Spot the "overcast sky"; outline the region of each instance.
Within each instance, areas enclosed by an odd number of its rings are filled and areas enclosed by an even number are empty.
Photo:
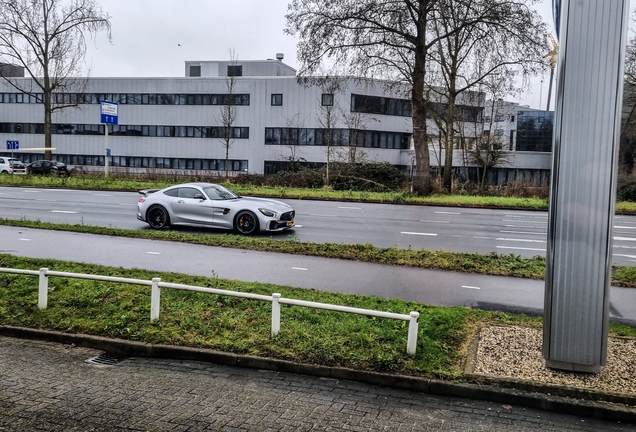
[[[277,53],[284,53],[285,63],[297,69],[296,50],[296,39],[283,33],[288,0],[126,0],[98,0],[105,11],[111,15],[112,31],[112,46],[102,34],[94,41],[90,41],[86,60],[91,68],[91,77],[185,77],[185,61],[210,60],[225,60],[229,58],[229,49],[233,47],[239,60],[250,60],[273,59]],[[546,104],[548,75],[541,90],[540,78],[536,78],[534,89],[518,102],[537,108]],[[552,29],[551,0],[544,0],[537,8]]]

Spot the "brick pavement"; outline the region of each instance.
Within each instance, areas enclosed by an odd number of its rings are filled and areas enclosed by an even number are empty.
[[[46,342],[0,337],[0,431],[115,431],[119,430],[200,431],[453,431],[634,431],[635,426],[558,414],[514,406],[507,410],[500,404],[458,398],[442,397],[352,382],[269,371],[263,371],[190,361],[131,358],[113,367],[87,365],[84,361],[102,351]]]

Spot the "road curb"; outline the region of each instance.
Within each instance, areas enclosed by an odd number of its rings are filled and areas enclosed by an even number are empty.
[[[480,383],[461,383],[432,379],[354,370],[345,368],[296,363],[290,361],[220,352],[208,349],[144,343],[82,334],[72,334],[53,331],[10,326],[0,326],[0,336],[52,342],[102,350],[110,354],[131,357],[145,357],[200,361],[232,366],[260,369],[354,381],[375,385],[404,389],[434,395],[484,400],[507,405],[516,405],[553,412],[624,423],[636,423],[636,407],[617,402],[617,398],[613,397],[614,402],[608,402],[568,397],[566,392],[556,395],[549,394],[550,388],[535,384],[528,386],[531,390],[510,388]],[[577,392],[578,396],[586,397],[584,392]]]

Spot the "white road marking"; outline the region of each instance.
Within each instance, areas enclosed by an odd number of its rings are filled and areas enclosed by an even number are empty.
[[[545,252],[547,250],[545,249],[531,248],[513,247],[501,246],[497,246],[497,248],[508,249],[522,250],[537,251],[541,251]]]
[[[420,220],[420,222],[435,223],[443,223],[447,224],[451,222],[449,221],[444,221],[428,220]]]
[[[21,241],[30,241],[30,239],[22,238],[18,239]]]
[[[442,211],[435,211],[436,214],[448,214],[459,215],[462,213],[458,212]]]
[[[294,228],[298,228],[303,227],[303,225],[295,225]]]
[[[297,270],[306,271],[309,269],[306,268],[292,267],[293,270]]]
[[[147,252],[147,254],[155,255],[159,255],[162,253],[158,252]]]
[[[51,213],[55,213],[72,214],[76,214],[79,212],[73,211],[68,211],[56,210],[52,210]]]
[[[636,227],[620,226],[614,226],[615,229],[636,229]]]
[[[471,289],[478,290],[482,289],[480,287],[468,286],[462,286],[462,288]]]
[[[331,215],[315,214],[309,214],[312,216],[330,217],[339,217],[336,215]]]
[[[632,247],[628,246],[625,246],[613,245],[614,248],[625,249],[636,249],[636,247],[630,246]]]
[[[410,232],[401,232],[401,234],[412,235],[429,236],[437,236],[437,234],[433,233],[428,233]]]
[[[338,207],[336,208],[343,209],[363,209],[359,207],[351,207],[341,206],[343,207]]]
[[[471,238],[475,239],[492,239],[489,237],[481,237],[480,237],[475,236]]]
[[[612,238],[616,241],[636,241],[636,238],[624,237],[614,237]]]
[[[37,190],[25,190],[21,192],[28,193],[41,193],[41,191]]]
[[[536,232],[518,231],[510,231],[500,230],[501,233],[511,233],[520,234],[539,235],[546,235],[546,232]]]
[[[613,254],[613,256],[618,256],[623,257],[632,258],[636,259],[636,255],[617,254]]]
[[[101,194],[97,193],[99,194],[91,194],[94,196],[103,196],[107,197],[114,196],[111,194]]]
[[[505,238],[497,238],[494,240],[501,241],[513,241],[524,242],[541,243],[545,243],[548,241],[542,240],[523,239]]]

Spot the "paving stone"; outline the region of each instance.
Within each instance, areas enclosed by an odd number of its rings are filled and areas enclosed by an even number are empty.
[[[0,431],[67,431],[71,430],[174,431],[352,431],[518,431],[634,431],[634,426],[581,418],[513,406],[511,410],[503,409],[502,405],[475,400],[432,396],[425,394],[352,382],[268,371],[262,371],[197,362],[139,358],[130,358],[113,367],[90,366],[84,363],[86,359],[98,355],[100,351],[51,343],[0,337]]]

